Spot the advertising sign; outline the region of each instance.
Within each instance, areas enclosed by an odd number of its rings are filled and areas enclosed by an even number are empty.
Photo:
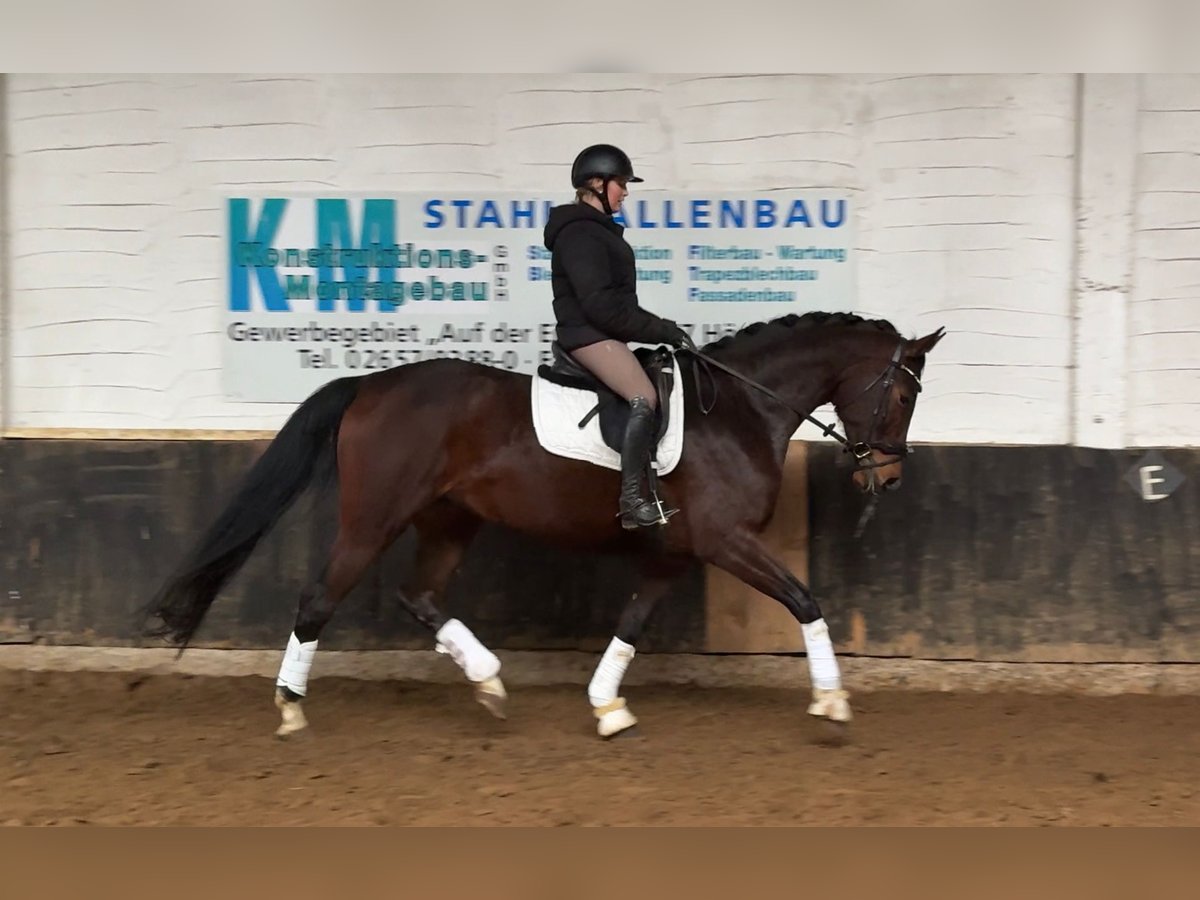
[[[543,230],[550,208],[570,197],[508,193],[408,193],[400,194],[233,197],[226,201],[227,290],[225,299],[223,379],[226,396],[240,400],[297,403],[330,379],[448,355],[530,374],[547,359],[554,334],[549,252],[543,246]],[[752,323],[791,313],[855,308],[854,233],[850,197],[843,191],[783,190],[739,193],[636,192],[618,215],[637,260],[640,305],[684,326],[700,344]]]

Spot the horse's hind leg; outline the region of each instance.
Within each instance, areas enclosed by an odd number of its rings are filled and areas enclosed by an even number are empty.
[[[438,650],[451,656],[474,685],[476,699],[498,718],[505,718],[506,691],[499,677],[500,661],[460,620],[446,618],[437,606],[481,523],[475,515],[447,501],[442,501],[423,511],[413,522],[419,538],[414,577],[408,587],[397,592],[400,603],[419,622],[435,633]]]
[[[353,407],[342,422],[339,444],[339,526],[328,563],[320,579],[302,593],[293,631],[279,672],[275,701],[283,719],[277,734],[284,735],[303,729],[307,725],[299,701],[306,695],[308,679],[319,636],[343,598],[353,589],[367,569],[409,524],[415,514],[433,501],[438,460],[436,443],[385,444],[378,437],[378,427],[368,418],[355,417]]]
[[[357,583],[365,571],[376,559],[389,541],[383,536],[350,536],[342,529],[335,542],[329,562],[320,580],[302,592],[293,632],[289,640],[276,683],[275,702],[283,721],[275,733],[281,737],[304,729],[307,725],[300,702],[307,693],[307,684],[320,633],[330,620],[337,606]]]

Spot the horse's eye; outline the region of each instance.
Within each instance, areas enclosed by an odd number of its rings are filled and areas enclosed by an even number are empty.
[[[906,395],[901,394],[899,401],[902,406],[906,406],[910,405],[910,398]]]

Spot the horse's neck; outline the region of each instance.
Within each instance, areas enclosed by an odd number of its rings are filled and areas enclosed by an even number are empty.
[[[784,420],[794,417],[793,412],[802,415],[811,414],[815,409],[831,400],[836,384],[836,374],[832,361],[838,350],[814,332],[810,335],[797,335],[782,339],[776,345],[728,353],[721,361],[740,373],[768,388],[785,400],[791,409],[786,411],[775,401],[764,397],[767,404],[763,408],[772,418]]]

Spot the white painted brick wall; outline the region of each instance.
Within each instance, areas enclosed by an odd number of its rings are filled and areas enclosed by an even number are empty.
[[[1134,288],[1128,316],[1128,382],[1127,435],[1130,443],[1137,446],[1200,444],[1200,75],[1141,76],[1134,252]]]
[[[7,90],[7,75],[0,73],[0,436],[7,428],[9,417],[8,383],[9,309],[10,294],[7,283],[9,263],[7,248],[7,196],[8,186],[5,179],[6,168]]]
[[[226,402],[221,395],[222,199],[229,194],[262,191],[558,188],[574,153],[598,134],[629,147],[648,180],[665,189],[759,189],[831,185],[854,190],[858,206],[860,312],[889,318],[909,334],[945,325],[950,333],[932,361],[912,435],[915,440],[1055,444],[1070,440],[1074,239],[1075,78],[1057,75],[921,76],[218,76],[102,77],[9,75],[12,339],[10,425],[19,428],[270,429],[282,423],[287,407]],[[1200,285],[1200,262],[1168,262],[1159,257],[1194,256],[1185,233],[1145,230],[1200,223],[1200,165],[1189,154],[1200,141],[1200,113],[1151,111],[1193,105],[1193,79],[1147,78],[1143,101],[1134,293],[1131,302],[1129,434],[1136,440],[1200,441],[1194,397],[1197,313],[1187,287]]]

